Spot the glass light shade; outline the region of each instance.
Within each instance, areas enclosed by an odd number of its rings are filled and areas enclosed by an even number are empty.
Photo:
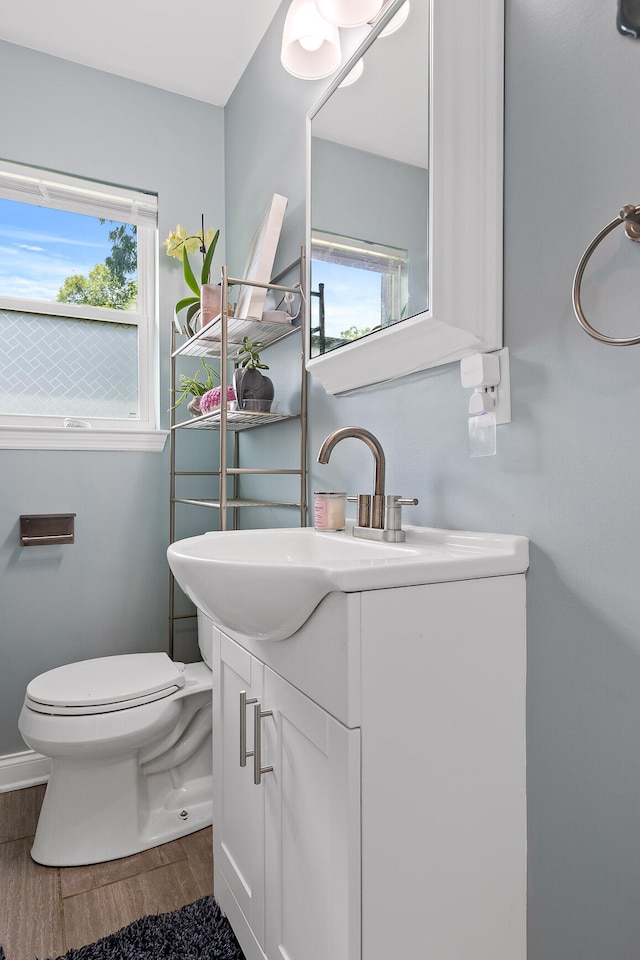
[[[317,9],[323,18],[338,27],[349,28],[363,25],[375,18],[382,8],[384,0],[316,0]]]
[[[292,0],[285,21],[281,52],[281,63],[288,72],[299,79],[319,79],[329,76],[337,70],[342,58],[338,29],[320,16],[314,0]]]
[[[357,81],[362,75],[364,68],[364,59],[361,57],[339,85],[342,88],[349,86]]]
[[[323,38],[311,35],[300,37],[299,43],[306,51],[313,52],[317,50],[322,46]]]
[[[384,29],[380,32],[379,37],[386,37],[392,34],[402,27],[409,15],[410,11],[410,4],[409,0],[406,1],[391,19]]]

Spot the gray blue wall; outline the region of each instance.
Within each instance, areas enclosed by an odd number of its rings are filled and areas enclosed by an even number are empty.
[[[513,423],[499,428],[497,457],[470,461],[466,449],[466,392],[460,388],[457,364],[350,397],[334,399],[313,383],[310,392],[311,487],[368,491],[372,472],[369,452],[359,443],[341,445],[326,468],[315,465],[315,453],[327,432],[348,422],[370,428],[382,441],[388,458],[388,489],[421,499],[405,516],[416,523],[527,534],[531,539],[531,567],[528,579],[529,615],[528,747],[530,960],[630,960],[640,955],[640,590],[640,430],[640,348],[609,348],[584,335],[573,318],[570,299],[572,276],[585,245],[627,203],[640,203],[640,126],[635,119],[640,66],[640,44],[616,33],[614,0],[506,0],[505,338],[511,354]],[[228,259],[239,269],[256,214],[273,190],[290,197],[281,250],[282,263],[296,255],[304,230],[304,118],[323,86],[292,79],[279,66],[279,47],[286,2],[226,109]],[[640,288],[640,251],[618,231],[593,265],[584,283],[584,306],[608,333],[640,334],[637,299]]]
[[[0,755],[25,749],[16,726],[26,683],[37,673],[66,662],[100,655],[167,649],[168,575],[165,553],[169,535],[169,444],[163,453],[0,450]],[[161,242],[179,222],[195,230],[204,212],[208,225],[223,226],[223,110],[5,43],[0,44],[0,157],[159,193],[159,233]],[[159,277],[159,325],[162,426],[167,429],[169,332],[174,303],[185,293],[180,266],[161,249]],[[20,548],[17,519],[21,513],[77,512],[75,546]],[[192,631],[182,631],[175,656],[196,660]],[[179,522],[186,524],[211,524],[211,516],[196,518],[195,513]],[[217,262],[222,263],[224,244],[221,240]],[[191,444],[195,456],[200,456],[202,446]]]

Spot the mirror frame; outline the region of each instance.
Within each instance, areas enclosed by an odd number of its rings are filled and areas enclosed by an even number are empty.
[[[457,360],[475,351],[490,352],[503,347],[502,298],[503,276],[503,112],[504,90],[504,0],[430,0],[429,102],[430,106],[429,161],[429,216],[428,232],[430,309],[315,358],[310,353],[310,294],[306,299],[306,368],[333,395],[386,381]],[[307,115],[306,266],[306,290],[311,291],[311,162],[312,120],[404,0],[395,0]]]

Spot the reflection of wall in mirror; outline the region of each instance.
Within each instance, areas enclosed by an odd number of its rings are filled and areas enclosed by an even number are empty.
[[[412,3],[409,19],[402,28],[390,36],[377,38],[364,54],[364,71],[357,83],[335,89],[313,117],[313,136],[350,146],[365,152],[405,162],[417,167],[427,168],[429,163],[429,17],[431,6],[429,0]]]
[[[408,250],[409,274],[409,307],[407,317],[428,309],[428,264],[427,241],[428,207],[428,170],[314,137],[312,141],[312,231],[332,233]]]

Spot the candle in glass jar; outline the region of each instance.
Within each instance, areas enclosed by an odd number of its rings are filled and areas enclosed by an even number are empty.
[[[344,530],[346,523],[346,492],[315,492],[314,497],[314,525],[317,530],[330,531]]]

